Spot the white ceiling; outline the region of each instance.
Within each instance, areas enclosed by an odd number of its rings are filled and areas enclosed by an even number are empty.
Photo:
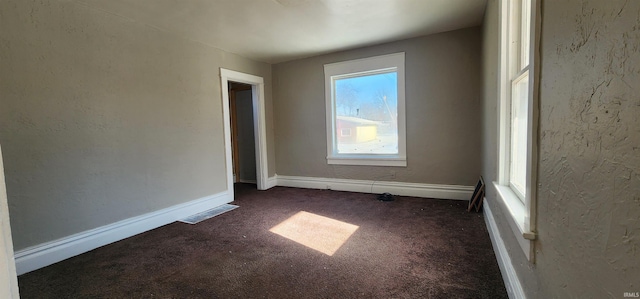
[[[270,63],[275,63],[332,52],[480,25],[483,18],[486,0],[181,0],[75,0],[81,4],[139,22],[173,34],[255,60]]]

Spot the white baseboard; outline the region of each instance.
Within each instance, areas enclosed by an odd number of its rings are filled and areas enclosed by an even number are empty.
[[[265,190],[268,189],[275,187],[278,183],[277,176],[276,174],[275,176],[267,178],[267,183],[265,187]]]
[[[474,190],[473,186],[445,185],[426,184],[383,181],[359,180],[310,177],[284,176],[277,175],[277,185],[280,186],[304,188],[317,189],[326,189],[342,191],[369,193],[377,194],[387,192],[395,195],[445,199],[469,200]]]
[[[174,206],[120,221],[94,229],[86,231],[53,241],[34,246],[15,252],[16,271],[20,275],[35,270],[106,245],[138,234],[173,222],[191,215],[208,210],[217,206],[234,201],[225,190],[224,192]]]
[[[500,268],[507,292],[510,299],[526,299],[525,295],[506,247],[499,231],[490,207],[485,197],[483,207],[485,221],[496,256],[498,264]]]
[[[227,191],[124,220],[49,242],[41,244],[17,251],[15,255],[16,268],[18,275],[24,274],[97,248],[176,221],[183,218],[233,201]],[[440,185],[378,181],[340,179],[286,176],[276,176],[267,178],[267,189],[278,186],[333,190],[370,193],[379,193],[388,192],[395,195],[431,198],[469,200],[473,191],[473,186]]]

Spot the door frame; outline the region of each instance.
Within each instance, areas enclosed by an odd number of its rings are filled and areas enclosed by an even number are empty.
[[[1,148],[0,149],[0,279],[0,297],[5,298],[19,298],[18,283],[15,262],[9,215],[3,166]]]
[[[229,91],[228,87],[229,81],[248,84],[251,85],[252,95],[253,116],[256,160],[256,181],[258,190],[267,190],[268,169],[266,135],[265,107],[264,86],[264,80],[262,77],[231,70],[220,68],[221,87],[222,91],[223,119],[227,181],[228,191],[233,199],[233,180],[231,139],[229,97]]]

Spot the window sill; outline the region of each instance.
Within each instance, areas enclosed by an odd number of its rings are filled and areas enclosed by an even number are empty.
[[[373,157],[369,156],[351,157],[334,157],[327,157],[328,164],[341,165],[354,165],[377,166],[391,166],[406,167],[407,165],[406,158],[384,157]]]
[[[524,253],[529,261],[533,261],[533,240],[535,240],[536,236],[534,232],[529,231],[528,226],[529,218],[529,214],[525,205],[516,194],[512,191],[510,187],[494,182],[492,182],[497,192],[499,201],[502,203],[503,212],[512,231]]]

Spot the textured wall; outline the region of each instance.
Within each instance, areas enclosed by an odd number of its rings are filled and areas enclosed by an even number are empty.
[[[514,239],[499,205],[491,200],[496,194],[490,191],[487,195],[518,275],[529,298],[622,298],[625,292],[640,292],[640,1],[569,1],[542,1],[542,12],[540,114],[540,149],[538,183],[536,265],[529,264]],[[497,1],[490,0],[485,18],[484,57],[485,90],[483,175],[495,179],[497,116],[496,109],[497,81],[493,82],[497,56]]]
[[[220,192],[226,189],[219,66],[263,76],[266,82],[267,117],[271,117],[270,80],[271,67],[267,64],[258,63],[162,32],[153,27],[69,1],[33,1],[10,0],[0,2],[0,137],[4,152],[6,176],[14,242],[16,250]]]
[[[480,172],[480,100],[481,96],[480,65],[481,30],[477,27],[371,47],[331,54],[278,64],[273,67],[275,128],[277,171],[279,175],[378,180],[441,184],[473,185]],[[327,165],[324,80],[324,64],[399,52],[406,52],[407,161],[408,167],[386,167]]]
[[[540,146],[538,208],[539,253],[538,260],[539,276],[544,287],[561,297],[622,297],[624,292],[640,292],[640,1],[617,1],[544,1],[543,6],[541,87],[540,92]]]

